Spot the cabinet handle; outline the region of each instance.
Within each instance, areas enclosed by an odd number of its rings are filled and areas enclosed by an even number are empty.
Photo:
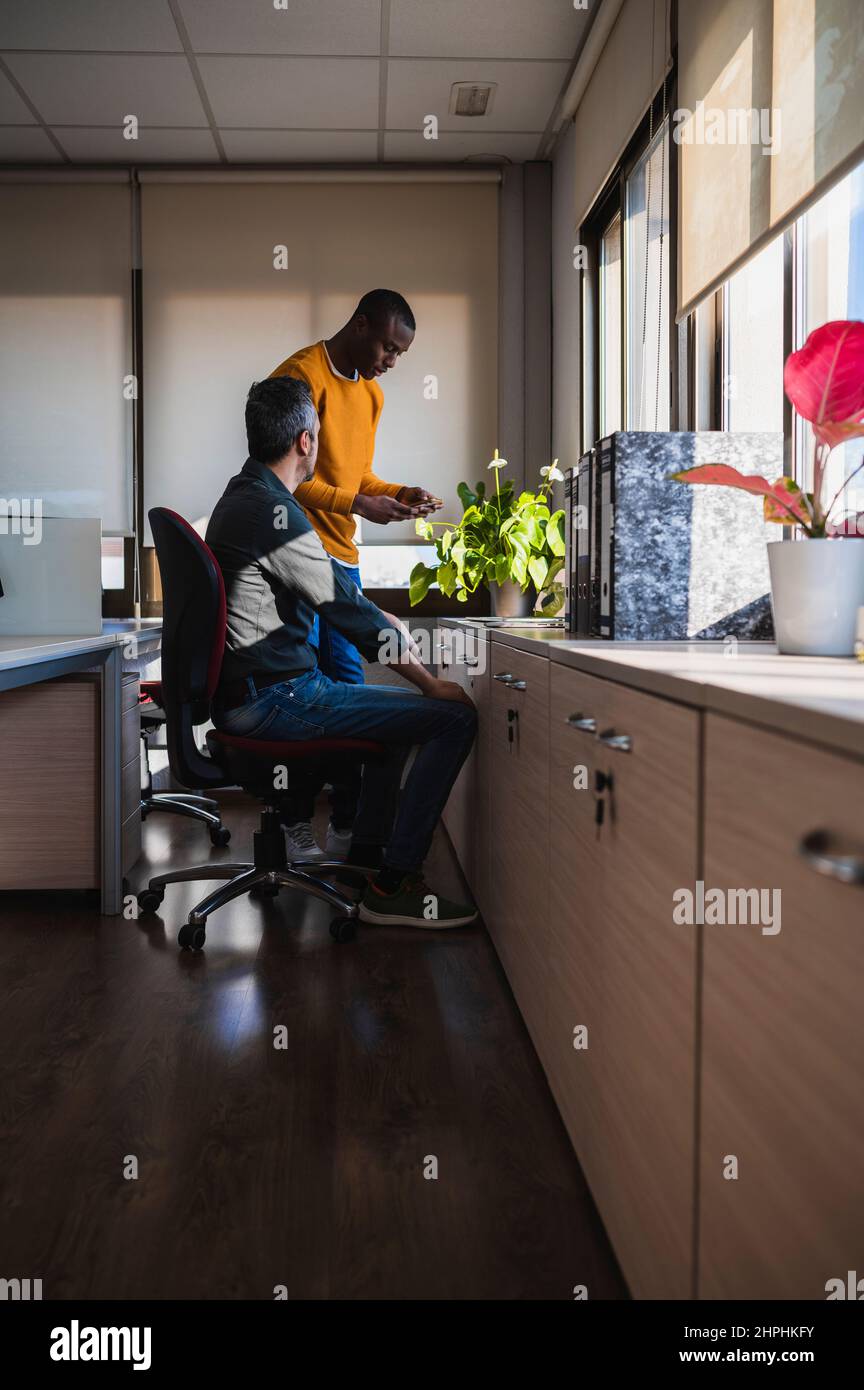
[[[632,740],[630,736],[625,734],[616,734],[613,729],[598,735],[598,741],[607,747],[613,750],[628,753],[632,751]]]
[[[799,846],[799,853],[815,872],[847,884],[864,885],[864,855],[859,852],[829,851],[832,838],[828,831],[816,830],[805,836]]]
[[[574,729],[591,733],[596,733],[597,725],[595,718],[573,714],[575,715],[568,716],[565,722]]]
[[[527,689],[527,683],[525,680],[515,679],[511,679],[508,683],[511,689],[522,691]]]
[[[476,669],[479,665],[479,658],[466,658],[465,665],[467,669]]]
[[[514,679],[513,673],[498,673],[493,675],[493,679],[506,684],[510,684]]]

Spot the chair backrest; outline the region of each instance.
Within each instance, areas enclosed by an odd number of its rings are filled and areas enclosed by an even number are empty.
[[[201,753],[195,741],[194,727],[208,720],[211,699],[218,684],[226,637],[226,601],[222,573],[211,550],[182,516],[165,508],[152,508],[149,513],[163,591],[162,700],[166,715],[166,741],[172,774],[185,786],[216,786],[224,783],[224,773],[216,763]]]

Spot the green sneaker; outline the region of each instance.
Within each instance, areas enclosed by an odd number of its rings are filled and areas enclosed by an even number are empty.
[[[396,893],[386,894],[370,882],[360,902],[358,912],[359,920],[369,924],[407,926],[429,929],[441,929],[459,927],[473,923],[478,916],[476,908],[451,902],[432,891],[420,874],[406,876]]]

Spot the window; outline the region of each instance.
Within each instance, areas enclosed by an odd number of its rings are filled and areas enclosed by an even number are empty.
[[[810,332],[825,322],[838,319],[864,319],[864,165],[861,165],[814,205],[799,222],[797,232],[796,295],[797,314],[795,346],[799,348]],[[860,464],[864,455],[864,440],[855,439],[836,447],[830,455],[826,480],[826,494],[829,501]],[[812,485],[813,437],[809,424],[799,420],[796,424],[796,452],[799,480],[805,485]],[[855,479],[843,500],[843,510],[864,510],[864,475],[862,471]]]
[[[103,590],[123,590],[125,586],[124,542],[122,537],[103,537],[101,548],[101,580]]]
[[[693,345],[693,396],[688,413],[692,428],[740,431],[787,431],[789,470],[804,489],[812,488],[813,434],[808,423],[793,416],[784,396],[783,365],[790,350],[799,348],[814,329],[834,319],[864,319],[864,163],[821,198],[784,233],[780,234],[689,316]],[[864,451],[861,440],[854,439],[829,454],[825,499],[829,501],[861,464]],[[855,478],[844,499],[843,511],[864,510],[864,469]]]
[[[661,117],[661,92],[582,227],[581,236],[592,271],[583,282],[583,449],[618,430],[667,431],[671,423],[671,312],[675,297],[670,254],[670,144],[668,119]]]
[[[635,165],[626,183],[627,297],[627,393],[626,428],[632,430],[666,430],[670,429],[669,272],[669,127],[666,121]]]
[[[604,437],[620,429],[622,424],[621,393],[622,367],[621,344],[621,293],[622,289],[621,260],[622,221],[620,213],[616,214],[603,235],[601,243],[600,278],[600,436]]]
[[[363,589],[407,588],[412,569],[421,561],[430,566],[438,563],[434,546],[423,545],[383,544],[385,545],[359,545],[359,567]]]
[[[726,282],[723,291],[722,321],[723,325],[722,428],[736,432],[782,431],[784,423],[783,390],[784,343],[784,239],[782,234]]]

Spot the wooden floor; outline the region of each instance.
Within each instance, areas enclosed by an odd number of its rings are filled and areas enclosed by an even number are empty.
[[[285,891],[276,902],[238,901],[211,918],[204,954],[179,953],[175,931],[204,887],[183,884],[168,890],[160,917],[140,921],[100,918],[92,902],[53,895],[0,895],[2,998],[0,1021],[0,1277],[42,1278],[44,1299],[272,1299],[279,1284],[291,1299],[571,1299],[574,1285],[585,1284],[590,1299],[628,1295],[489,938],[482,927],[440,933],[368,928],[350,945],[331,942],[326,905]],[[152,871],[215,859],[248,859],[256,808],[234,800],[224,808],[233,844],[215,852],[199,826],[165,815],[150,818],[134,888]],[[440,830],[427,875],[439,892],[456,892],[460,878],[445,835]],[[287,1048],[273,1048],[274,1029],[285,1025]],[[438,1180],[423,1178],[430,1155],[437,1159]],[[124,1178],[130,1156],[137,1160],[138,1179]]]

